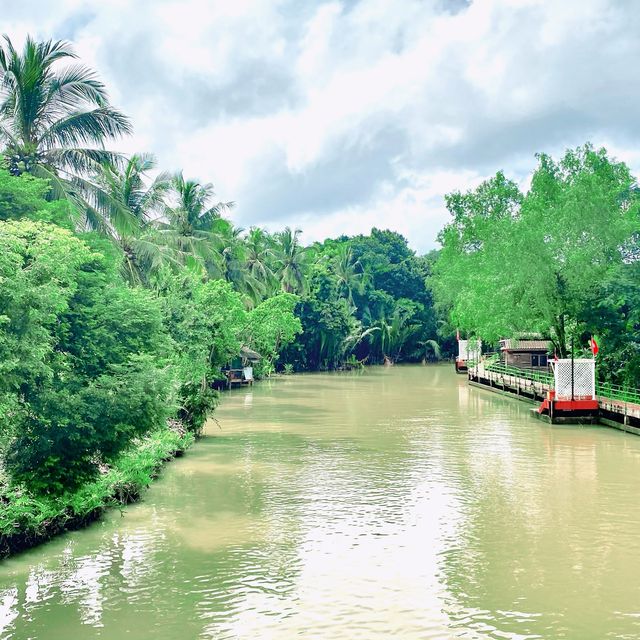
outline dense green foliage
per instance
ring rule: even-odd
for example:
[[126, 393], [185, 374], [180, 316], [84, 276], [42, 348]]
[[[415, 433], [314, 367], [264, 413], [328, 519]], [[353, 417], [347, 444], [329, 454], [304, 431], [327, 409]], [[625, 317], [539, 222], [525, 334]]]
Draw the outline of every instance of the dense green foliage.
[[550, 336], [560, 355], [598, 333], [602, 344], [598, 375], [616, 382], [640, 385], [640, 319], [638, 189], [627, 167], [588, 146], [567, 153], [559, 162], [542, 154], [526, 194], [501, 172], [469, 193], [451, 193], [446, 201], [453, 218], [440, 235], [441, 251], [418, 257], [399, 233], [374, 228], [369, 235], [346, 236], [305, 247], [300, 230], [287, 228], [272, 234], [261, 228], [239, 229], [225, 216], [234, 203], [214, 202], [214, 187], [177, 174], [157, 173], [154, 157], [144, 153], [125, 158], [103, 148], [130, 128], [127, 118], [109, 104], [105, 89], [92, 71], [78, 65], [60, 66], [75, 57], [66, 42], [27, 43], [20, 54], [7, 38], [0, 50], [0, 268], [0, 498], [7, 506], [0, 518], [0, 538], [23, 529], [38, 540], [68, 520], [86, 519], [115, 497], [124, 502], [151, 478], [160, 460], [198, 434], [217, 401], [216, 391], [226, 368], [250, 350], [262, 357], [253, 367], [256, 378], [280, 371], [346, 368], [372, 364], [436, 359], [453, 350], [455, 327], [490, 343], [525, 331]]
[[7, 38], [0, 52], [0, 215], [0, 464], [10, 486], [61, 499], [104, 476], [138, 440], [173, 423], [197, 435], [217, 401], [216, 385], [224, 378], [224, 368], [245, 353], [257, 352], [262, 358], [253, 366], [257, 377], [279, 370], [328, 369], [360, 363], [418, 359], [438, 355], [430, 294], [426, 284], [430, 265], [412, 252], [400, 235], [385, 231], [308, 246], [301, 244], [301, 231], [287, 228], [272, 235], [255, 227], [244, 233], [223, 216], [234, 204], [213, 201], [213, 186], [163, 172], [151, 178], [156, 162], [148, 153], [125, 158], [103, 150], [104, 144], [129, 130], [128, 120], [108, 103], [105, 90], [92, 71], [79, 65], [61, 66], [75, 57], [66, 42], [27, 43], [20, 54]]
[[408, 248], [406, 239], [394, 232], [373, 229], [371, 235], [329, 240], [310, 249], [313, 259], [308, 278], [308, 284], [297, 309], [304, 332], [282, 357], [299, 369], [333, 368], [354, 359], [371, 363], [420, 360], [434, 355], [433, 350], [424, 349], [425, 342], [436, 337], [436, 322], [433, 312], [430, 292], [426, 284], [430, 271], [427, 259], [418, 257]]
[[579, 349], [585, 347], [591, 334], [600, 336], [602, 350], [599, 357], [599, 376], [618, 382], [640, 384], [637, 302], [640, 291], [638, 284], [637, 245], [640, 229], [637, 186], [626, 165], [609, 158], [604, 150], [597, 151], [588, 145], [568, 152], [559, 162], [540, 154], [529, 192], [524, 194], [500, 172], [472, 192], [451, 194], [446, 201], [453, 218], [440, 235], [442, 249], [435, 265], [435, 275], [432, 282], [440, 310], [449, 314], [454, 325], [489, 342], [521, 332], [534, 332], [551, 338], [559, 355], [567, 354], [572, 343]]
[[5, 223], [0, 228], [0, 302], [2, 329], [0, 333], [0, 405], [4, 407], [2, 425], [7, 444], [6, 467], [16, 480], [28, 479], [33, 488], [60, 492], [94, 476], [96, 457], [109, 462], [136, 436], [147, 432], [166, 418], [169, 381], [161, 366], [166, 348], [159, 305], [148, 291], [125, 287], [107, 260], [69, 232], [51, 225], [26, 221]]
[[169, 459], [184, 452], [194, 440], [190, 432], [181, 433], [173, 429], [161, 428], [152, 432], [145, 437], [134, 441], [132, 446], [115, 461], [108, 471], [74, 491], [62, 495], [36, 494], [15, 483], [11, 484], [0, 472], [0, 494], [3, 498], [3, 507], [0, 511], [0, 558], [42, 542], [61, 532], [82, 526], [96, 519], [108, 507], [126, 504], [136, 499], [157, 475], [162, 464]]

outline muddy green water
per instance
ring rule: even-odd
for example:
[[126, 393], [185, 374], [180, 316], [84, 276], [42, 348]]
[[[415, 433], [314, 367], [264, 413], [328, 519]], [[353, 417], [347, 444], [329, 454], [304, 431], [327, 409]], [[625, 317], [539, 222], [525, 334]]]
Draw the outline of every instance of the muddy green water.
[[73, 533], [0, 564], [0, 638], [63, 640], [78, 638], [231, 639], [423, 639], [640, 638], [640, 438], [601, 427], [551, 427], [529, 418], [527, 405], [472, 388], [448, 366], [372, 368], [363, 373], [305, 375], [264, 382], [226, 395], [205, 438], [182, 459], [172, 462], [141, 503], [112, 514], [86, 530]]

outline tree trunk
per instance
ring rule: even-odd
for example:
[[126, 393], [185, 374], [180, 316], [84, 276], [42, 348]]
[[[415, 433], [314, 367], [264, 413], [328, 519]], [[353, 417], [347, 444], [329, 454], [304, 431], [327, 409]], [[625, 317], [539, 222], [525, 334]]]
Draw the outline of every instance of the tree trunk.
[[553, 327], [555, 331], [556, 335], [554, 342], [558, 349], [559, 353], [559, 357], [566, 357], [568, 351], [567, 348], [566, 337], [565, 318], [565, 314], [560, 314], [555, 320]]

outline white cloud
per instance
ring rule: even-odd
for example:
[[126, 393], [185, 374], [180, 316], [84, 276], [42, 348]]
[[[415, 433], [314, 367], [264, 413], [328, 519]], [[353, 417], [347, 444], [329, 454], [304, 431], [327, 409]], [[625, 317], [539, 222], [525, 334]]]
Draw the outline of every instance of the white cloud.
[[473, 189], [481, 183], [484, 177], [469, 171], [458, 172], [439, 171], [428, 175], [405, 172], [398, 176], [406, 186], [399, 189], [394, 182], [382, 182], [369, 203], [351, 206], [319, 217], [312, 212], [298, 214], [287, 219], [266, 220], [265, 226], [271, 230], [276, 230], [284, 225], [304, 229], [304, 242], [312, 242], [340, 234], [367, 234], [372, 227], [391, 228], [410, 238], [414, 247], [421, 251], [427, 251], [433, 247], [433, 243], [447, 214], [444, 204], [444, 195], [455, 190]]
[[132, 117], [137, 135], [120, 146], [126, 151], [149, 150], [158, 154], [161, 165], [215, 184], [221, 199], [238, 201], [237, 217], [242, 223], [303, 224], [307, 240], [344, 233], [365, 232], [373, 225], [400, 230], [421, 251], [433, 247], [437, 231], [447, 219], [442, 196], [453, 189], [464, 189], [501, 168], [520, 182], [535, 164], [534, 151], [553, 152], [592, 139], [596, 145], [609, 143], [618, 158], [640, 167], [635, 106], [640, 98], [637, 64], [640, 44], [634, 35], [640, 22], [633, 2], [621, 0], [479, 0], [450, 12], [443, 0], [337, 0], [315, 3], [260, 0], [147, 0], [131, 1], [66, 0], [11, 3], [0, 0], [6, 32], [19, 41], [28, 31], [39, 37], [71, 38], [84, 61], [98, 70], [110, 89], [114, 101]]

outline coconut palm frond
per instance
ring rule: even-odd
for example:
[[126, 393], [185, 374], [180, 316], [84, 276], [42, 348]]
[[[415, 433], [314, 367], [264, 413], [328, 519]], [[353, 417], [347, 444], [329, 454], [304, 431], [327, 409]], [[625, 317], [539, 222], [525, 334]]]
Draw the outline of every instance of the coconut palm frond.
[[78, 146], [88, 144], [101, 144], [106, 139], [112, 139], [131, 134], [132, 128], [130, 121], [127, 117], [112, 107], [105, 106], [89, 111], [82, 111], [72, 113], [54, 123], [42, 132], [37, 141], [38, 145], [46, 148]]
[[53, 199], [65, 199], [94, 227], [109, 233], [113, 230], [113, 218], [99, 221], [98, 217], [103, 215], [104, 194], [91, 193], [89, 186], [105, 164], [122, 165], [121, 155], [103, 149], [106, 142], [131, 133], [131, 124], [128, 118], [109, 104], [105, 87], [92, 70], [80, 64], [71, 64], [60, 69], [57, 63], [78, 58], [68, 42], [51, 40], [38, 43], [28, 37], [22, 51], [18, 52], [7, 35], [0, 46], [0, 137], [7, 145], [6, 160], [11, 174], [18, 175], [25, 172], [49, 180], [51, 186], [49, 197]]
[[31, 169], [30, 173], [35, 177], [41, 178], [48, 181], [50, 189], [49, 194], [49, 198], [55, 200], [67, 200], [76, 214], [80, 213], [85, 206], [81, 199], [70, 182], [60, 177], [56, 171], [50, 166], [43, 164], [37, 164]]
[[101, 149], [85, 148], [60, 148], [48, 150], [42, 154], [42, 160], [50, 166], [55, 168], [59, 173], [66, 174], [70, 177], [77, 175], [94, 175], [101, 172], [103, 166], [108, 165], [118, 165], [124, 160], [120, 154]]
[[86, 205], [86, 218], [88, 228], [98, 231], [112, 237], [116, 234], [127, 235], [135, 234], [140, 228], [138, 220], [129, 207], [115, 195], [96, 181], [87, 180], [78, 176], [71, 176], [69, 181]]
[[63, 109], [75, 107], [80, 101], [103, 106], [107, 104], [107, 95], [105, 86], [97, 77], [94, 71], [82, 65], [72, 65], [63, 70], [56, 76], [52, 78], [48, 86], [47, 102], [53, 107]]

